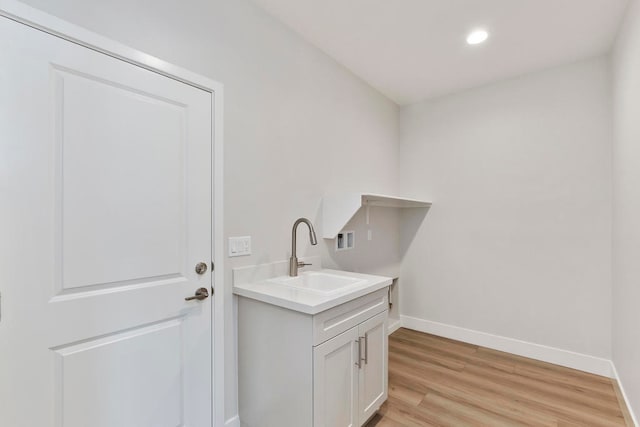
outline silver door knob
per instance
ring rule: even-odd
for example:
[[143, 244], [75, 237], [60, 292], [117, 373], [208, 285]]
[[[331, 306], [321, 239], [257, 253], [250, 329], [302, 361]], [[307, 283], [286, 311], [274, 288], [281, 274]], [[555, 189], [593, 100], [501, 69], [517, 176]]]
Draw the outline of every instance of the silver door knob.
[[200, 263], [196, 264], [195, 269], [196, 273], [200, 275], [204, 274], [207, 270], [207, 264], [203, 262], [198, 262]]
[[186, 301], [197, 300], [201, 300], [199, 301], [206, 299], [209, 295], [207, 288], [202, 287], [204, 288], [200, 288], [196, 291], [194, 296], [188, 297], [185, 298]]

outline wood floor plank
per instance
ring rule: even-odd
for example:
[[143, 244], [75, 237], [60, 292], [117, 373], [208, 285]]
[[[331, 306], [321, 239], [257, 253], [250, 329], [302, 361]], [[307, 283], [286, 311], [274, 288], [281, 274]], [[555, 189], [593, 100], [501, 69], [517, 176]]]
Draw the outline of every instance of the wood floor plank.
[[562, 388], [565, 387], [579, 392], [586, 393], [604, 400], [615, 401], [611, 393], [612, 385], [608, 384], [593, 383], [587, 380], [582, 380], [569, 375], [564, 375], [561, 373], [556, 373], [534, 369], [527, 367], [515, 366], [514, 373], [524, 378], [540, 379], [550, 384], [553, 384]]
[[428, 393], [425, 399], [421, 402], [419, 406], [438, 411], [446, 411], [473, 425], [478, 425], [498, 427], [516, 427], [525, 426], [525, 424], [492, 412], [486, 409], [472, 405], [467, 404], [466, 402], [455, 399], [450, 399], [443, 395], [436, 393]]
[[415, 347], [410, 344], [399, 342], [394, 342], [389, 344], [389, 348], [394, 354], [406, 356], [423, 362], [428, 362], [431, 364], [440, 366], [452, 370], [461, 371], [466, 365], [463, 361], [452, 358], [446, 355], [431, 351]]
[[473, 388], [470, 388], [456, 384], [436, 383], [431, 387], [432, 391], [427, 394], [437, 393], [459, 402], [464, 403], [470, 406], [482, 409], [491, 413], [507, 419], [513, 420], [513, 424], [518, 423], [533, 426], [544, 426], [553, 427], [557, 424], [555, 417], [532, 410], [525, 405], [519, 404], [512, 396], [508, 396], [497, 394], [489, 394], [485, 392], [474, 392]]
[[589, 373], [544, 362], [508, 353], [482, 347], [478, 347], [478, 354], [484, 358], [496, 360], [508, 360], [515, 364], [518, 368], [528, 368], [540, 373], [548, 373], [560, 377], [567, 377], [575, 381], [587, 384], [596, 387], [599, 385], [606, 388], [609, 384], [608, 378]]
[[540, 426], [551, 427], [600, 426], [604, 427], [633, 426], [615, 381], [607, 378], [470, 344], [402, 328], [389, 337], [389, 399], [366, 427], [431, 426], [453, 427], [476, 426]]
[[472, 363], [480, 365], [487, 365], [510, 372], [515, 372], [515, 362], [509, 360], [493, 358], [486, 358], [478, 355], [478, 349], [476, 345], [472, 350], [464, 347], [464, 351], [460, 351], [454, 347], [450, 346], [444, 347], [438, 346], [438, 341], [434, 340], [427, 342], [414, 335], [409, 337], [404, 336], [396, 337], [390, 341], [390, 344], [400, 345], [404, 344], [413, 348], [415, 352], [437, 355], [447, 359], [454, 360], [463, 363]]
[[390, 396], [394, 397], [407, 403], [413, 405], [417, 405], [425, 398], [426, 394], [411, 389], [398, 384], [390, 384], [388, 392]]
[[609, 399], [605, 400], [584, 391], [579, 391], [562, 386], [562, 387], [545, 382], [543, 378], [531, 378], [477, 366], [466, 366], [465, 372], [469, 373], [509, 388], [522, 394], [536, 395], [545, 400], [552, 400], [556, 402], [560, 402], [566, 407], [574, 409], [578, 411], [594, 409], [605, 414], [616, 415], [620, 413], [620, 409], [618, 403]]
[[[419, 388], [421, 392], [427, 392], [431, 389], [443, 393], [455, 390], [461, 394], [482, 396], [493, 401], [501, 401], [525, 414], [552, 415], [556, 419], [562, 419], [564, 413], [570, 413], [572, 417], [586, 425], [603, 426], [610, 425], [607, 421], [601, 420], [596, 416], [591, 415], [588, 407], [578, 409], [572, 408], [565, 408], [562, 403], [558, 403], [554, 398], [549, 398], [539, 393], [533, 393], [526, 389], [521, 387], [516, 391], [507, 384], [503, 384], [499, 381], [492, 381], [492, 379], [474, 374], [436, 369], [431, 369], [426, 366], [417, 367], [413, 366], [410, 371], [405, 372], [399, 371], [390, 364], [390, 371], [401, 378], [413, 388]], [[414, 362], [410, 360], [403, 360], [406, 365], [411, 366]]]

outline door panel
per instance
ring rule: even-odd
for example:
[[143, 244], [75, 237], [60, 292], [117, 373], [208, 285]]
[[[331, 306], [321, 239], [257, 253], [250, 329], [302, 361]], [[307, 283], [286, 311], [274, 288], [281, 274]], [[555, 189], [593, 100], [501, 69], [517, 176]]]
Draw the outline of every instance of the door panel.
[[314, 348], [314, 427], [342, 427], [355, 426], [358, 420], [357, 407], [358, 343], [357, 327], [355, 327]]
[[185, 207], [186, 107], [133, 89], [54, 68], [54, 117], [56, 128], [56, 150], [62, 154], [57, 166], [56, 207], [61, 219], [58, 244], [62, 259], [62, 290], [171, 275], [185, 275], [186, 238], [183, 225], [186, 218]]
[[386, 321], [388, 312], [387, 311], [377, 315], [359, 325], [359, 336], [365, 341], [362, 368], [359, 372], [359, 412], [360, 424], [362, 424], [372, 416], [387, 398], [387, 383], [388, 379], [387, 356], [387, 334]]
[[184, 301], [200, 287], [212, 288], [211, 270], [200, 276], [193, 269], [198, 262], [211, 262], [211, 179], [212, 101], [210, 93], [0, 17], [0, 178], [2, 205], [0, 220], [0, 290], [2, 306], [0, 321], [0, 426], [77, 427], [95, 426], [142, 427], [210, 427], [212, 411], [211, 332], [211, 297], [203, 301]]
[[55, 369], [56, 387], [63, 398], [57, 411], [62, 417], [63, 425], [78, 427], [108, 427], [126, 425], [146, 426], [155, 425], [177, 426], [182, 425], [182, 415], [184, 411], [180, 387], [165, 387], [172, 382], [183, 383], [181, 341], [184, 337], [182, 319], [174, 319], [160, 324], [115, 334], [105, 338], [96, 339], [55, 349], [56, 359]]

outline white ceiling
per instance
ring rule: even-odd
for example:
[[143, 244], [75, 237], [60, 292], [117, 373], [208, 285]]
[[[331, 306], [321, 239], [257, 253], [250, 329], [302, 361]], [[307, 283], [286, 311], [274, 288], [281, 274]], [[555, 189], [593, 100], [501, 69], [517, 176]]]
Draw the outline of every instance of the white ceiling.
[[[257, 4], [390, 98], [402, 105], [577, 60], [605, 53], [610, 49], [625, 11], [627, 0], [253, 0]], [[490, 32], [490, 39], [482, 45], [468, 46], [465, 41], [468, 31], [482, 26]]]

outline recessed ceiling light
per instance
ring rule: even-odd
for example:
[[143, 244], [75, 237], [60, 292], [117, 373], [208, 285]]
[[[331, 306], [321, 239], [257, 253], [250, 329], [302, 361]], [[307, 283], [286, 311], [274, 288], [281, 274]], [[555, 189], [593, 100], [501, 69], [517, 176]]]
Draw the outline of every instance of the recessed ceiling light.
[[487, 40], [487, 39], [489, 35], [487, 31], [483, 30], [474, 30], [468, 35], [466, 40], [469, 45], [476, 45], [482, 43]]

